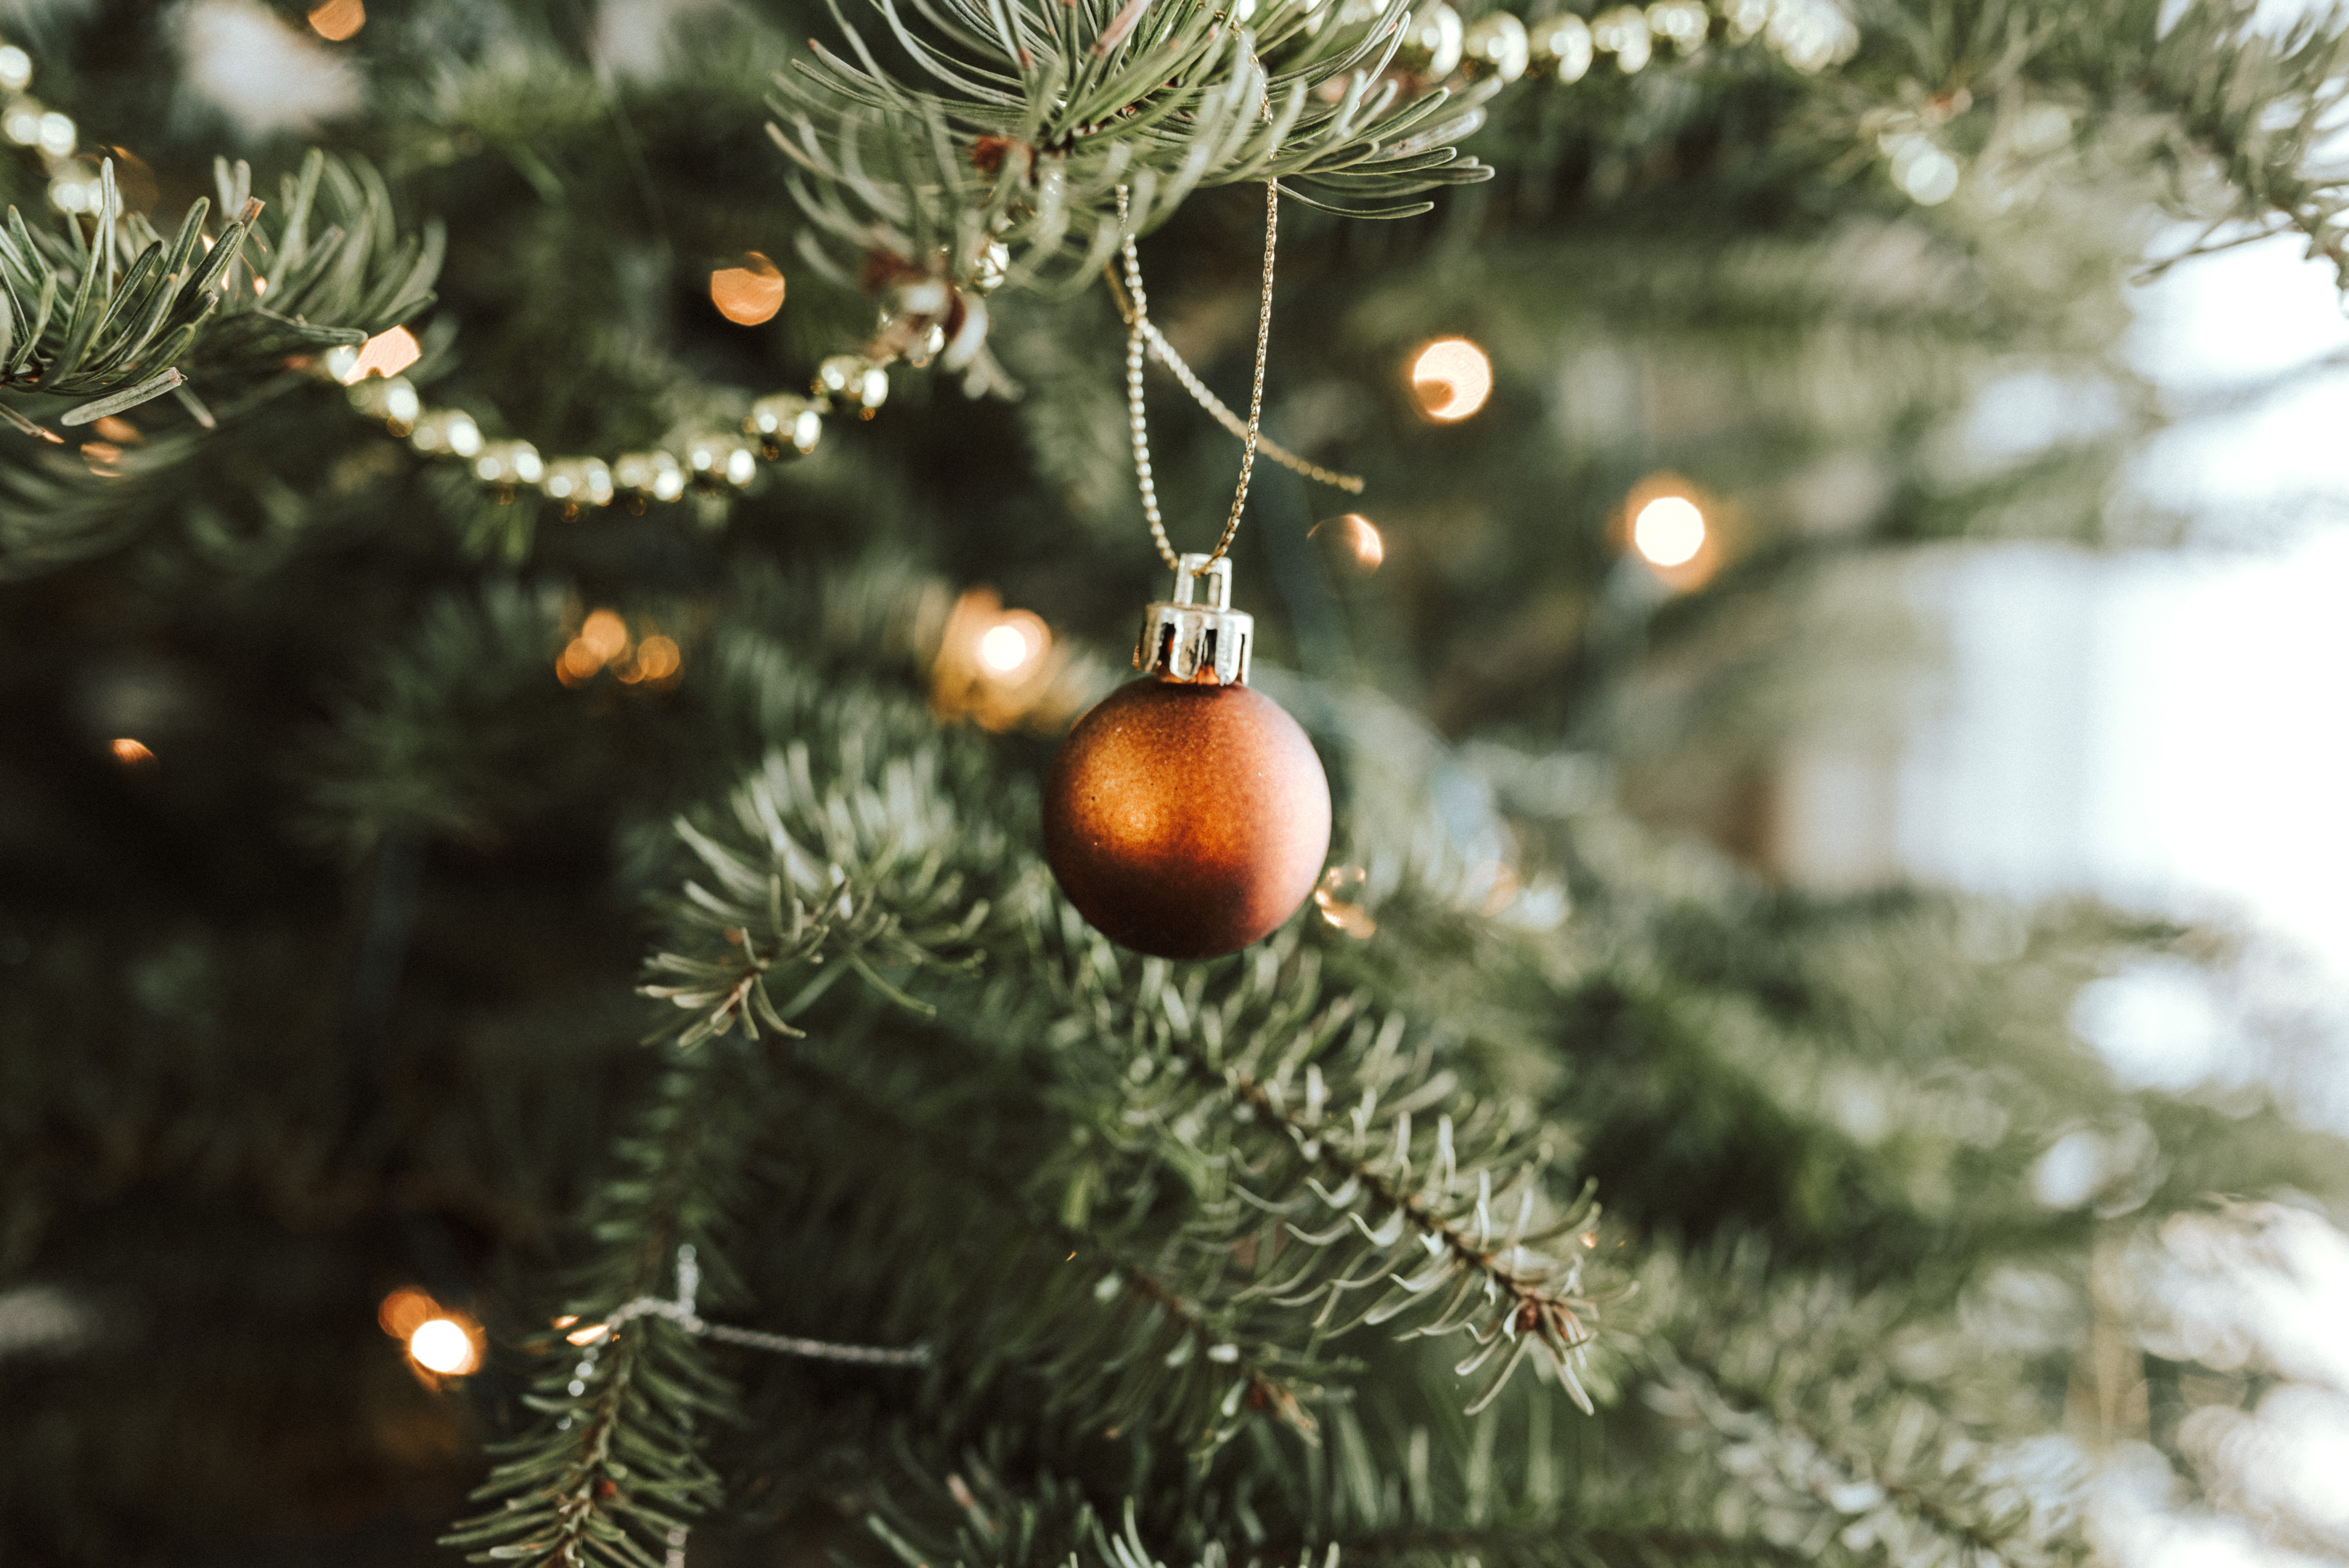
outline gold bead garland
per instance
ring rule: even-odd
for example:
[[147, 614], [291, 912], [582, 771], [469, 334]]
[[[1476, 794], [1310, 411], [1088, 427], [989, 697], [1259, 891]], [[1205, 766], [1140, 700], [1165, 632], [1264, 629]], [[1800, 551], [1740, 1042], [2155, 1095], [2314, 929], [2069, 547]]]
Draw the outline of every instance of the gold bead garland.
[[825, 417], [871, 417], [888, 397], [887, 369], [861, 355], [837, 355], [822, 362], [809, 397], [780, 392], [758, 399], [738, 431], [719, 430], [695, 433], [669, 447], [622, 454], [608, 461], [589, 455], [544, 458], [526, 440], [488, 441], [474, 418], [461, 409], [429, 409], [406, 377], [368, 378], [348, 387], [350, 403], [425, 458], [464, 463], [474, 481], [507, 498], [529, 489], [572, 510], [597, 508], [623, 500], [671, 504], [693, 494], [725, 498], [755, 484], [762, 465], [807, 455], [819, 445]]
[[[728, 498], [754, 485], [762, 465], [810, 453], [818, 446], [825, 417], [871, 418], [888, 397], [887, 360], [901, 358], [918, 369], [942, 349], [943, 334], [934, 327], [910, 339], [900, 354], [835, 355], [823, 361], [808, 397], [781, 392], [759, 400], [739, 430], [698, 432], [669, 448], [618, 455], [543, 458], [527, 441], [488, 441], [475, 420], [460, 409], [426, 409], [414, 386], [400, 375], [372, 376], [347, 389], [353, 405], [426, 458], [465, 464], [471, 479], [504, 498], [530, 489], [570, 510], [601, 507], [626, 498], [636, 504]], [[1718, 32], [1732, 47], [1762, 42], [1798, 70], [1816, 73], [1847, 57], [1857, 45], [1857, 30], [1830, 0], [1668, 0], [1615, 5], [1589, 19], [1561, 14], [1526, 24], [1509, 12], [1494, 9], [1467, 25], [1445, 0], [1432, 0], [1405, 17], [1396, 68], [1433, 81], [1454, 75], [1578, 81], [1605, 55], [1627, 76], [1645, 68], [1663, 43], [1682, 56], [1696, 53]], [[34, 62], [22, 47], [0, 40], [0, 139], [38, 153], [49, 176], [50, 203], [67, 213], [91, 211], [98, 186], [95, 167], [78, 152], [79, 132], [69, 117], [47, 109], [27, 92]], [[1150, 354], [1169, 364], [1193, 396], [1236, 433], [1254, 428], [1220, 406], [1164, 344], [1146, 317], [1141, 329]], [[1265, 441], [1247, 444], [1321, 481], [1357, 490], [1360, 481], [1307, 465]], [[976, 285], [981, 294], [1000, 282], [1007, 257], [999, 244], [988, 253], [993, 273]], [[1367, 0], [1346, 0], [1342, 21]], [[1122, 311], [1140, 315], [1121, 297]]]

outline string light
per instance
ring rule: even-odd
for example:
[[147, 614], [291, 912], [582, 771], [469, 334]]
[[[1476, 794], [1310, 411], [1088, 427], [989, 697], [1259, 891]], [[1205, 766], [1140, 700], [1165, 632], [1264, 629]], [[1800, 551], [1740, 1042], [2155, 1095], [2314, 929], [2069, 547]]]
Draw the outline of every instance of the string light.
[[594, 656], [599, 663], [607, 662], [617, 658], [626, 648], [628, 641], [625, 621], [616, 612], [609, 609], [597, 609], [585, 618], [577, 639]]
[[1615, 524], [1618, 541], [1673, 592], [1688, 592], [1702, 587], [1719, 569], [1723, 560], [1723, 504], [1675, 473], [1658, 472], [1639, 483], [1627, 497]]
[[980, 637], [978, 651], [979, 663], [990, 673], [999, 678], [1016, 677], [1040, 660], [1049, 643], [1049, 633], [1040, 619], [1025, 611], [1012, 611]]
[[484, 1336], [479, 1323], [466, 1314], [442, 1306], [423, 1291], [405, 1285], [388, 1293], [378, 1305], [378, 1322], [385, 1333], [402, 1343], [414, 1367], [430, 1382], [441, 1378], [463, 1377], [479, 1369], [483, 1358]]
[[465, 1376], [478, 1368], [481, 1359], [471, 1330], [451, 1316], [434, 1316], [420, 1324], [408, 1338], [408, 1354], [424, 1369], [445, 1377]]
[[709, 295], [716, 308], [729, 320], [738, 325], [755, 326], [773, 318], [785, 299], [786, 282], [779, 268], [764, 254], [754, 251], [746, 254], [740, 265], [714, 270], [709, 276]]
[[676, 674], [681, 666], [681, 653], [677, 643], [667, 636], [654, 635], [646, 638], [637, 645], [634, 659], [626, 668], [619, 671], [619, 679], [629, 683], [662, 681]]
[[1640, 555], [1652, 566], [1666, 567], [1681, 566], [1694, 559], [1704, 545], [1707, 532], [1703, 514], [1694, 503], [1681, 495], [1662, 495], [1650, 501], [1637, 512], [1632, 529], [1633, 545]]
[[554, 660], [557, 676], [565, 686], [579, 686], [607, 668], [624, 683], [658, 685], [671, 680], [681, 670], [682, 650], [674, 639], [657, 632], [647, 620], [641, 639], [632, 637], [626, 620], [615, 609], [598, 608], [586, 615]]
[[1066, 655], [1056, 653], [1050, 630], [1041, 618], [1025, 609], [1005, 609], [994, 591], [978, 587], [962, 595], [948, 616], [932, 670], [934, 711], [946, 719], [971, 718], [988, 730], [1002, 731], [1023, 722], [1046, 723], [1069, 706], [1070, 693], [1057, 690], [1067, 663]]
[[1426, 418], [1446, 424], [1464, 420], [1477, 412], [1489, 398], [1494, 383], [1490, 359], [1477, 345], [1464, 337], [1447, 337], [1430, 342], [1420, 350], [1411, 367], [1413, 390]]
[[342, 42], [354, 36], [365, 24], [367, 18], [363, 0], [325, 0], [307, 13], [307, 21], [312, 29], [328, 42]]

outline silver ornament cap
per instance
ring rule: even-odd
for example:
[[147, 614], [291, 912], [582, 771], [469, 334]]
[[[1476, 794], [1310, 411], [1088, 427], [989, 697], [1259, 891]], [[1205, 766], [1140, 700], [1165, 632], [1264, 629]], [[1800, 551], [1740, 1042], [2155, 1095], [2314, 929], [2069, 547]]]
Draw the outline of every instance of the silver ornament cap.
[[[1253, 640], [1253, 616], [1230, 608], [1231, 564], [1228, 558], [1212, 558], [1201, 553], [1179, 556], [1173, 599], [1152, 604], [1146, 611], [1133, 658], [1134, 668], [1164, 680], [1221, 685], [1246, 685]], [[1195, 598], [1204, 582], [1204, 598]]]

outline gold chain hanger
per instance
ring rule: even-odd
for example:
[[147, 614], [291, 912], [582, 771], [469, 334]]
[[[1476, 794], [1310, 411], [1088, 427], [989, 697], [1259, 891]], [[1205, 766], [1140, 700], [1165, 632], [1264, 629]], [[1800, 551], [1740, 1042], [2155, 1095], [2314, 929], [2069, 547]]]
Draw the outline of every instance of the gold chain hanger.
[[[1269, 327], [1273, 300], [1279, 189], [1277, 182], [1267, 181], [1266, 244], [1249, 408], [1244, 426], [1202, 383], [1150, 320], [1135, 238], [1129, 233], [1123, 244], [1124, 297], [1119, 302], [1129, 327], [1126, 365], [1130, 426], [1138, 487], [1145, 519], [1159, 553], [1171, 569], [1183, 571], [1183, 560], [1167, 537], [1156, 495], [1149, 450], [1143, 373], [1145, 358], [1154, 351], [1198, 401], [1243, 441], [1242, 463], [1227, 521], [1215, 547], [1194, 570], [1195, 576], [1226, 556], [1239, 528], [1258, 450], [1294, 471], [1356, 494], [1364, 487], [1361, 478], [1325, 469], [1295, 456], [1261, 435], [1260, 420], [1268, 355]], [[1121, 184], [1115, 192], [1121, 225], [1130, 217], [1128, 189]]]

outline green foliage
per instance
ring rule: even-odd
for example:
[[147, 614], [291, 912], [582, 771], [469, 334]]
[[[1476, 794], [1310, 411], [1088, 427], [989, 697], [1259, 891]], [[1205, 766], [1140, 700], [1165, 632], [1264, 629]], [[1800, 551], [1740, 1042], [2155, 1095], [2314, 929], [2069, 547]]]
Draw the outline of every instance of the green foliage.
[[[2200, 242], [2168, 263], [2199, 252], [2223, 231], [2246, 226], [2250, 234], [2228, 233], [2223, 244], [2289, 230], [2305, 237], [2309, 254], [2332, 261], [2344, 290], [2349, 292], [2349, 242], [2344, 242], [2343, 214], [2349, 202], [2340, 182], [2318, 172], [2319, 159], [2349, 86], [2349, 34], [2339, 8], [2307, 12], [2274, 27], [2249, 0], [2202, 0], [2181, 10], [2160, 37], [2140, 74], [2089, 46], [2095, 35], [2084, 33], [2055, 56], [2097, 93], [2107, 111], [2142, 106], [2168, 122], [2150, 127], [2178, 207], [2208, 223]], [[2152, 7], [2138, 3], [2119, 10], [2111, 22], [2140, 37], [2154, 30]]]
[[[883, 36], [818, 48], [775, 88], [788, 175], [755, 134], [762, 84], [829, 16], [783, 1], [697, 14], [665, 62], [624, 54], [573, 7], [378, 9], [356, 47], [375, 96], [202, 255], [203, 202], [170, 239], [132, 215], [10, 226], [0, 257], [10, 408], [82, 420], [191, 379], [112, 456], [20, 441], [0, 462], [0, 698], [19, 744], [0, 767], [0, 1265], [152, 1310], [143, 1224], [224, 1242], [217, 1299], [105, 1344], [124, 1395], [96, 1420], [64, 1370], [1, 1363], [0, 1500], [27, 1518], [98, 1450], [155, 1432], [383, 1430], [450, 1490], [486, 1435], [497, 1464], [455, 1542], [489, 1562], [653, 1564], [837, 1543], [848, 1562], [1141, 1568], [2075, 1562], [2084, 1548], [2077, 1386], [2133, 1356], [2098, 1276], [2211, 1190], [2349, 1195], [2340, 1145], [2257, 1096], [2124, 1091], [2068, 1028], [2080, 987], [2148, 951], [2226, 961], [2170, 926], [1901, 889], [1834, 898], [1775, 888], [1624, 814], [1698, 748], [1764, 754], [1803, 713], [1795, 665], [1879, 679], [1902, 628], [1890, 572], [1835, 601], [1826, 565], [1930, 539], [2128, 537], [2109, 487], [2161, 410], [2120, 348], [2151, 208], [2293, 228], [2340, 261], [2339, 189], [2312, 161], [2344, 76], [2338, 17], [2261, 34], [2235, 0], [2186, 6], [2165, 33], [2147, 3], [1871, 5], [1849, 58], [1806, 74], [1742, 5], [1637, 72], [1430, 88], [1396, 73], [1398, 8], [1264, 6], [1244, 27], [1202, 3], [882, 6]], [[1299, 919], [1237, 959], [1174, 966], [1116, 950], [1051, 891], [1034, 823], [1045, 745], [957, 725], [929, 684], [959, 584], [990, 583], [1051, 620], [1067, 689], [1090, 688], [1155, 575], [1132, 513], [1110, 315], [1079, 290], [1130, 228], [1146, 232], [1167, 337], [1226, 391], [1253, 343], [1256, 208], [1222, 187], [1273, 180], [1290, 194], [1268, 428], [1318, 460], [1368, 472], [1387, 563], [1368, 580], [1306, 541], [1319, 503], [1266, 481], [1237, 557], [1266, 639], [1262, 682], [1309, 726], [1331, 773], [1360, 919]], [[802, 272], [772, 326], [720, 321], [703, 298], [719, 258], [798, 244], [852, 286], [908, 265], [976, 296], [1001, 243], [1022, 297], [992, 307], [1022, 403], [967, 402], [900, 369], [886, 405], [709, 519], [500, 493], [357, 421], [309, 360], [443, 302], [416, 381], [487, 432], [608, 457], [740, 415], [852, 341], [871, 305]], [[1662, 609], [1640, 599], [1610, 532], [1632, 483], [1671, 466], [1714, 493], [1726, 569]], [[116, 1460], [146, 1513], [73, 1501], [26, 1554], [98, 1563], [200, 1554], [166, 1464]], [[462, 1397], [415, 1387], [369, 1315], [384, 1289], [418, 1279], [484, 1320], [494, 1354]], [[2112, 416], [2010, 463], [1969, 459], [1961, 427], [1986, 387], [2046, 375]], [[659, 623], [683, 650], [674, 683], [557, 680], [556, 653], [590, 607]], [[1430, 427], [1392, 383], [1413, 342], [1459, 330], [1492, 350], [1495, 395], [1475, 421]], [[927, 1352], [919, 1370], [781, 1359], [629, 1307], [672, 1294], [689, 1254], [709, 1323]], [[1222, 504], [1235, 449], [1188, 410], [1159, 432], [1170, 516]], [[91, 87], [177, 191], [210, 161], [128, 77]], [[347, 1526], [284, 1511], [327, 1483], [222, 1489], [221, 1541]], [[219, 1324], [315, 1298], [296, 1354], [205, 1359]], [[242, 1281], [255, 1227], [338, 1264], [330, 1289]], [[2034, 1162], [2079, 1135], [2106, 1161], [2077, 1205], [2034, 1192]], [[1926, 145], [1962, 168], [1955, 193], [1925, 205], [1899, 172]], [[250, 171], [221, 166], [219, 211], [245, 213]], [[215, 1232], [204, 1208], [243, 1199], [264, 1218]], [[108, 742], [138, 733], [158, 760], [117, 767]]]
[[444, 245], [439, 228], [402, 241], [394, 226], [388, 192], [374, 171], [315, 151], [285, 183], [280, 219], [262, 225], [263, 204], [249, 196], [250, 168], [220, 161], [215, 171], [222, 211], [237, 214], [214, 236], [204, 233], [210, 203], [199, 198], [168, 242], [140, 213], [123, 214], [109, 159], [103, 166], [101, 205], [93, 234], [68, 217], [63, 236], [31, 230], [13, 207], [0, 245], [0, 386], [32, 389], [47, 397], [90, 398], [65, 411], [61, 422], [72, 427], [127, 410], [182, 384], [190, 371], [249, 375], [288, 354], [358, 342], [429, 307]]
[[[285, 179], [274, 210], [250, 196], [250, 166], [214, 163], [221, 213], [238, 214], [212, 236], [203, 232], [211, 203], [196, 200], [168, 243], [138, 213], [122, 216], [108, 163], [106, 198], [92, 234], [67, 217], [63, 236], [30, 229], [12, 207], [0, 260], [0, 386], [35, 399], [24, 408], [0, 400], [0, 418], [40, 443], [0, 447], [0, 577], [32, 575], [116, 547], [179, 500], [191, 470], [213, 454], [205, 439], [222, 420], [236, 424], [310, 379], [287, 369], [335, 347], [347, 348], [428, 309], [446, 244], [439, 223], [403, 237], [384, 180], [366, 163], [314, 151]], [[209, 508], [192, 508], [190, 533], [217, 556], [264, 555], [296, 527], [311, 499], [274, 476], [257, 480], [247, 468], [248, 505], [269, 519], [259, 543]], [[71, 449], [37, 420], [57, 398], [84, 398], [57, 415], [67, 430], [146, 408], [168, 391], [179, 395], [181, 418], [97, 455]]]
[[[1157, 228], [1195, 188], [1273, 179], [1301, 202], [1357, 216], [1406, 217], [1430, 208], [1399, 200], [1432, 187], [1488, 179], [1489, 171], [1448, 145], [1482, 120], [1441, 88], [1403, 101], [1396, 81], [1381, 78], [1398, 47], [1404, 7], [1393, 2], [1361, 17], [1300, 6], [1268, 7], [1260, 28], [1226, 25], [1222, 12], [1198, 0], [1115, 5], [1093, 0], [1053, 11], [955, 1], [906, 14], [892, 0], [878, 0], [885, 25], [915, 69], [948, 90], [905, 86], [909, 73], [885, 67], [851, 28], [852, 62], [817, 45], [812, 62], [778, 77], [774, 140], [810, 178], [794, 178], [793, 192], [822, 235], [853, 248], [841, 277], [858, 275], [863, 252], [876, 244], [919, 266], [943, 249], [947, 275], [963, 284], [980, 275], [990, 242], [1009, 247], [1005, 282], [1073, 290], [1086, 286], [1126, 235]], [[1130, 186], [1132, 219], [1118, 218], [1115, 192]], [[1490, 95], [1490, 85], [1467, 95], [1467, 105]]]
[[[596, 1324], [659, 1288], [679, 1247], [714, 1257], [761, 1123], [759, 1064], [715, 1041], [742, 1027], [741, 1048], [756, 1039], [761, 1022], [781, 1033], [842, 975], [853, 972], [889, 999], [915, 1005], [884, 971], [955, 964], [987, 915], [986, 900], [965, 900], [965, 868], [995, 862], [986, 837], [957, 833], [931, 758], [868, 757], [852, 738], [818, 784], [804, 748], [776, 757], [735, 795], [730, 823], [678, 826], [709, 878], [689, 882], [673, 909], [674, 945], [652, 959], [646, 992], [693, 1015], [662, 1038], [671, 1062], [640, 1127], [618, 1147], [619, 1169], [591, 1227], [604, 1262], [589, 1272], [565, 1315]], [[501, 1504], [449, 1538], [483, 1562], [657, 1563], [670, 1535], [719, 1496], [715, 1477], [698, 1455], [699, 1426], [727, 1417], [729, 1393], [696, 1344], [669, 1321], [648, 1317], [592, 1340], [576, 1367], [549, 1366], [528, 1401], [542, 1415], [541, 1433], [514, 1446], [479, 1496]], [[792, 986], [779, 1003], [770, 981]]]

